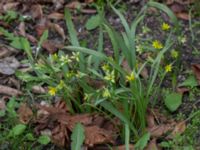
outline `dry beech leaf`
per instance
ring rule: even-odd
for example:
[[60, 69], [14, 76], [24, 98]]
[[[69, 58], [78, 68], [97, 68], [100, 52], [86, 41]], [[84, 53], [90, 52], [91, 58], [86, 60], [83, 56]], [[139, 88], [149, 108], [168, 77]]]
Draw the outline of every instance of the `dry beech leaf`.
[[192, 69], [195, 76], [197, 80], [199, 85], [200, 85], [200, 64], [192, 64]]
[[22, 21], [19, 25], [18, 30], [19, 28], [19, 34], [25, 37], [26, 35], [25, 27], [25, 23], [23, 22]]
[[54, 23], [55, 24], [51, 24], [51, 26], [63, 39], [64, 41], [66, 38], [65, 33], [63, 28], [59, 25]]
[[0, 99], [0, 111], [3, 110], [7, 109], [6, 108], [6, 105], [4, 100], [2, 99]]
[[32, 91], [33, 93], [42, 94], [47, 93], [47, 89], [46, 91], [42, 86], [38, 86], [36, 85], [32, 87]]
[[73, 2], [68, 3], [70, 4], [65, 5], [65, 7], [71, 9], [75, 9], [81, 6], [81, 3], [77, 1], [73, 1]]
[[179, 87], [175, 90], [179, 93], [182, 94], [189, 92], [189, 89], [185, 87]]
[[181, 19], [185, 20], [189, 20], [189, 14], [184, 12], [179, 12], [181, 13], [176, 13], [176, 16]]
[[17, 96], [22, 95], [22, 92], [18, 90], [7, 86], [1, 85], [0, 86], [0, 94], [3, 94], [11, 96]]
[[187, 11], [186, 10], [186, 8], [182, 5], [176, 3], [170, 6], [171, 10], [175, 13], [179, 13]]
[[29, 123], [29, 120], [30, 122], [32, 115], [33, 117], [33, 113], [32, 110], [28, 107], [26, 103], [22, 103], [24, 104], [21, 104], [17, 112], [18, 112], [20, 122], [25, 124]]
[[3, 9], [5, 13], [7, 11], [10, 10], [15, 10], [19, 4], [19, 2], [10, 2], [12, 3], [7, 3], [3, 5]]
[[56, 12], [54, 12], [50, 14], [46, 17], [49, 19], [61, 20], [64, 19], [64, 14]]
[[[113, 147], [113, 150], [126, 150], [126, 146], [125, 145], [121, 145], [119, 146]], [[134, 145], [130, 144], [129, 145], [129, 150], [134, 150]]]
[[173, 131], [172, 130], [172, 135], [174, 138], [176, 134], [181, 134], [185, 131], [186, 127], [186, 122], [184, 121], [180, 121], [182, 122], [177, 123]]
[[9, 46], [2, 44], [0, 44], [0, 59], [3, 58], [7, 57], [14, 53], [14, 54], [18, 53], [18, 50], [15, 49]]
[[109, 143], [113, 143], [113, 137], [112, 133], [111, 133], [108, 131], [104, 129], [100, 128], [97, 126], [87, 126], [89, 127], [85, 127], [85, 141], [84, 143], [90, 147], [92, 147], [97, 144]]
[[174, 126], [173, 126], [169, 124], [160, 124], [162, 125], [157, 125], [152, 128], [149, 128], [148, 130], [151, 134], [152, 137], [158, 137], [162, 136], [167, 133], [167, 132], [172, 130]]
[[53, 40], [47, 40], [42, 43], [42, 47], [45, 49], [51, 54], [55, 53], [57, 50], [62, 48], [63, 46], [63, 45]]
[[41, 5], [37, 4], [38, 5], [32, 5], [31, 8], [31, 14], [32, 18], [37, 19], [42, 19], [43, 15], [43, 13]]
[[159, 149], [156, 142], [156, 138], [153, 138], [148, 144], [146, 148], [144, 149], [147, 150], [159, 150]]
[[3, 59], [0, 59], [0, 72], [1, 74], [10, 75], [14, 74], [17, 69], [20, 65], [19, 61], [14, 57], [7, 57]]

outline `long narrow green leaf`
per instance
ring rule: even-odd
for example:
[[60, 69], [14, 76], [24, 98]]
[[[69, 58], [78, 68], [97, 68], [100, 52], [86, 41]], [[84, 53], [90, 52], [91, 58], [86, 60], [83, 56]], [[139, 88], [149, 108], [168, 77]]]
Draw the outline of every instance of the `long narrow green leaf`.
[[72, 140], [71, 147], [72, 150], [81, 150], [81, 147], [84, 141], [85, 137], [84, 132], [84, 128], [82, 124], [78, 123], [74, 128], [72, 132], [71, 139]]
[[74, 27], [72, 20], [71, 15], [68, 9], [65, 9], [64, 13], [67, 27], [68, 29], [69, 34], [72, 45], [77, 46], [79, 46], [78, 38], [77, 37], [77, 33]]
[[128, 125], [129, 125], [129, 122], [126, 117], [115, 108], [110, 102], [104, 101], [103, 102], [99, 104], [112, 114], [117, 117], [123, 122]]
[[125, 144], [126, 150], [129, 150], [129, 146], [130, 136], [130, 132], [129, 125], [127, 124], [125, 124]]
[[108, 26], [105, 24], [104, 25], [104, 26], [109, 36], [113, 47], [115, 60], [118, 64], [119, 62], [119, 49], [115, 34], [113, 30]]

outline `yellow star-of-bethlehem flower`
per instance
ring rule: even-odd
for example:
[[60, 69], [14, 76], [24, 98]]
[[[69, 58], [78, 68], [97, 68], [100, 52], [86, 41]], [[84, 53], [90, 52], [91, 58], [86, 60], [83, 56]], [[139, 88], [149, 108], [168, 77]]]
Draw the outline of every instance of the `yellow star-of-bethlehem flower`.
[[169, 30], [170, 29], [170, 25], [166, 23], [163, 23], [162, 26], [162, 30], [165, 31]]
[[163, 47], [162, 43], [160, 41], [156, 40], [154, 40], [152, 44], [152, 46], [156, 49], [162, 49]]
[[131, 74], [126, 76], [126, 80], [129, 81], [134, 81], [135, 80], [135, 76], [133, 72]]
[[105, 90], [103, 92], [103, 96], [104, 98], [108, 98], [112, 96], [111, 95], [108, 89], [106, 87]]
[[171, 72], [172, 70], [172, 65], [170, 64], [168, 65], [166, 65], [165, 68], [165, 72]]
[[55, 87], [49, 87], [49, 91], [48, 92], [51, 96], [55, 96], [56, 92], [57, 91]]
[[173, 58], [177, 58], [178, 56], [178, 52], [176, 50], [172, 50], [171, 53], [171, 57]]

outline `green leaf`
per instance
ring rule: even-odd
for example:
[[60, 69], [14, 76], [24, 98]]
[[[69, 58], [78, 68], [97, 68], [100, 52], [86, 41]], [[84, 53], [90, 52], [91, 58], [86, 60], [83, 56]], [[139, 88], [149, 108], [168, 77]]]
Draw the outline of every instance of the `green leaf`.
[[150, 138], [150, 133], [148, 132], [142, 136], [135, 145], [135, 149], [142, 150], [144, 149], [148, 142]]
[[101, 17], [98, 15], [94, 15], [96, 16], [92, 16], [92, 17], [87, 20], [89, 21], [87, 21], [85, 26], [87, 30], [92, 30], [98, 27], [101, 23]]
[[20, 49], [22, 49], [23, 48], [21, 44], [20, 39], [19, 37], [14, 37], [16, 38], [13, 38], [11, 43], [10, 44], [13, 48]]
[[22, 124], [19, 124], [17, 125], [11, 129], [9, 135], [12, 137], [21, 135], [25, 130], [26, 129], [26, 125]]
[[193, 88], [194, 87], [198, 86], [198, 83], [195, 77], [196, 76], [189, 76], [188, 79], [186, 79], [183, 83], [179, 84], [179, 87], [184, 86]]
[[28, 57], [32, 62], [33, 60], [32, 53], [32, 49], [31, 49], [29, 41], [25, 38], [20, 38], [21, 46], [22, 44], [22, 49], [27, 53]]
[[41, 144], [43, 145], [47, 145], [51, 140], [49, 136], [45, 135], [41, 135], [38, 139], [37, 141]]
[[78, 123], [77, 123], [75, 127], [73, 129], [71, 137], [72, 142], [71, 143], [71, 149], [74, 150], [79, 150], [81, 149], [81, 145], [83, 144], [85, 137], [84, 132], [84, 128], [82, 124]]
[[177, 108], [181, 105], [182, 101], [182, 94], [176, 93], [170, 93], [172, 94], [168, 94], [165, 99], [164, 101], [167, 108], [172, 112], [175, 112], [173, 111], [177, 110]]
[[35, 141], [35, 139], [32, 133], [28, 133], [27, 135], [26, 133], [26, 139], [30, 141]]

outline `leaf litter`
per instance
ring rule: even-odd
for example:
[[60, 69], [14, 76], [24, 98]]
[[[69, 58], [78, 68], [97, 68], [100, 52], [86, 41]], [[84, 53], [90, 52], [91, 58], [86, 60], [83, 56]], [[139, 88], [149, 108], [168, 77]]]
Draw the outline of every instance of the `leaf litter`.
[[[52, 106], [36, 105], [36, 107], [38, 111], [36, 118], [35, 117], [34, 122], [36, 125], [35, 130], [36, 134], [40, 134], [43, 132], [41, 131], [50, 130], [52, 142], [60, 146], [63, 146], [70, 145], [70, 141], [69, 137], [70, 137], [73, 129], [77, 123], [81, 123], [84, 127], [85, 133], [85, 140], [84, 142], [85, 146], [92, 147], [97, 144], [114, 143], [115, 140], [117, 136], [118, 131], [116, 127], [114, 126], [112, 122], [108, 121], [106, 118], [101, 116], [102, 115], [94, 114], [81, 114], [71, 115], [64, 101], [58, 101]], [[115, 128], [110, 129], [110, 125]], [[106, 126], [106, 122], [110, 122], [107, 124]]]

